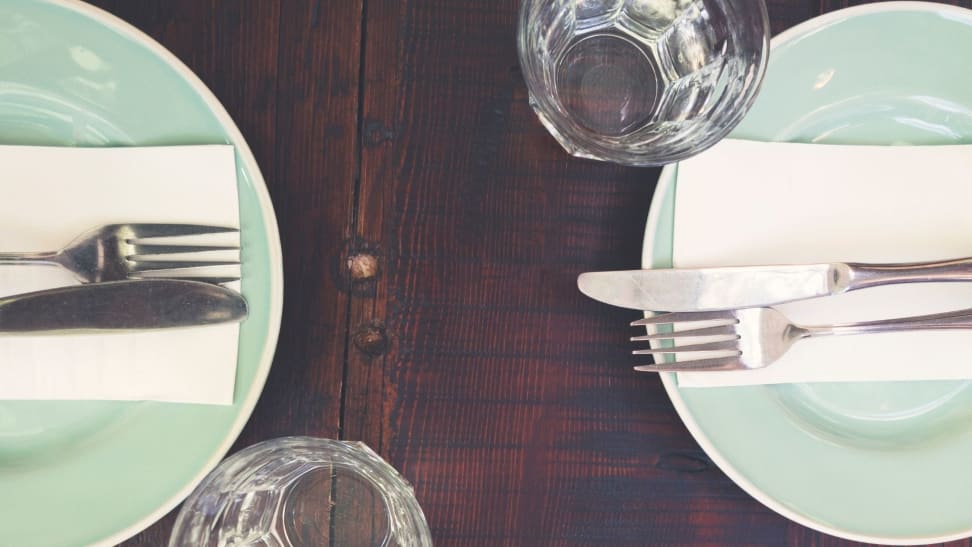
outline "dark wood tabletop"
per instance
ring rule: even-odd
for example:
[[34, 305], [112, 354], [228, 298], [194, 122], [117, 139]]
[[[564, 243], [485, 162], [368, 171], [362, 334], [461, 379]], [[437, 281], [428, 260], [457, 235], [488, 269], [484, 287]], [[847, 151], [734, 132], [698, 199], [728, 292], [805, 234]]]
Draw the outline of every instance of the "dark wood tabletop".
[[[749, 497], [714, 465], [685, 429], [655, 375], [634, 372], [626, 325], [638, 314], [597, 304], [578, 293], [574, 279], [583, 270], [639, 268], [643, 228], [659, 170], [616, 166], [569, 157], [543, 129], [529, 107], [514, 45], [518, 0], [94, 0], [97, 4], [148, 33], [193, 69], [225, 105], [252, 148], [268, 183], [282, 236], [286, 292], [283, 322], [274, 364], [260, 401], [233, 450], [273, 437], [303, 435], [366, 441], [413, 484], [438, 546], [557, 545], [852, 545], [790, 522]], [[848, 3], [836, 0], [768, 0], [773, 33]], [[125, 545], [164, 546], [175, 515], [170, 514]]]

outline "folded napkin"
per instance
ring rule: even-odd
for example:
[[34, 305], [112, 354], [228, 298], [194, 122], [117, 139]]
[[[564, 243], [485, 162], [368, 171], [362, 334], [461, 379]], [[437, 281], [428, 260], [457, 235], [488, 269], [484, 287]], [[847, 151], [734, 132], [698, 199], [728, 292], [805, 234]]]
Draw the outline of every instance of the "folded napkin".
[[[0, 146], [0, 178], [4, 187], [0, 206], [0, 252], [57, 250], [88, 229], [102, 224], [132, 222], [198, 223], [239, 227], [235, 156], [231, 145], [91, 149]], [[239, 325], [231, 324], [162, 331], [71, 335], [0, 335], [0, 399], [77, 399], [148, 400], [218, 404], [232, 404], [235, 379]], [[0, 266], [0, 296], [78, 283], [71, 274], [55, 266]], [[231, 243], [239, 243], [238, 235], [230, 233]]]
[[[679, 164], [674, 215], [674, 265], [683, 268], [737, 265], [790, 264], [842, 261], [873, 262], [925, 261], [972, 256], [972, 146], [893, 147], [774, 143], [725, 140], [705, 153]], [[775, 364], [760, 370], [678, 374], [679, 386], [694, 387], [801, 382], [903, 380], [972, 378], [972, 330], [815, 338], [800, 341]], [[776, 306], [794, 322], [807, 325], [869, 320], [972, 308], [972, 283], [896, 285]]]

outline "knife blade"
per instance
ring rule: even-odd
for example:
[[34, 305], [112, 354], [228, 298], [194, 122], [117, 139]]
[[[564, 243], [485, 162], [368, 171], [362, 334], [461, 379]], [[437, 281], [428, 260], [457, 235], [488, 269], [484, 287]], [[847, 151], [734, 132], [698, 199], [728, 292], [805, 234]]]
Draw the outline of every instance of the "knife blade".
[[171, 279], [142, 279], [71, 286], [15, 295], [0, 299], [0, 333], [96, 331], [113, 330], [142, 330], [196, 326], [242, 321], [248, 314], [246, 301], [239, 293], [211, 283]]
[[835, 294], [849, 290], [849, 265], [841, 263], [829, 264], [726, 267], [698, 269], [667, 269], [589, 272], [580, 274], [577, 281], [580, 291], [593, 299], [616, 306], [641, 310], [662, 311], [692, 311], [717, 310], [769, 305], [796, 300]]

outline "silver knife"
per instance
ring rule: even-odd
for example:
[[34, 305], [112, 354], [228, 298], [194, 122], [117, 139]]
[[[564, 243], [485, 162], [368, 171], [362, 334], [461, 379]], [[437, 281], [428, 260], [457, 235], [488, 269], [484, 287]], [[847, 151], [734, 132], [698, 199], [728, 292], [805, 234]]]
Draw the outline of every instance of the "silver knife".
[[772, 305], [793, 301], [837, 294], [865, 288], [899, 283], [956, 282], [972, 282], [972, 257], [947, 261], [891, 264], [833, 263], [797, 265], [746, 266], [693, 269], [664, 269], [594, 272], [583, 273], [577, 278], [580, 292], [598, 301], [621, 307], [651, 311], [692, 311], [719, 310]]
[[0, 333], [124, 330], [142, 330], [206, 325], [242, 321], [248, 314], [246, 301], [240, 294], [220, 286], [204, 282], [167, 279], [142, 279], [70, 286], [0, 298]]

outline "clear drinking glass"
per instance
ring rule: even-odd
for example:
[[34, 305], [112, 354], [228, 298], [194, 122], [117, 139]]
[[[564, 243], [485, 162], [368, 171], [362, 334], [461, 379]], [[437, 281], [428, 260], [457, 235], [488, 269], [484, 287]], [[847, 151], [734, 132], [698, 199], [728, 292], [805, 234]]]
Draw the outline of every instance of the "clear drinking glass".
[[169, 547], [288, 546], [349, 546], [430, 547], [432, 543], [424, 515], [410, 487], [395, 470], [364, 444], [306, 437], [283, 437], [251, 446], [229, 457], [207, 476], [183, 504], [170, 537]]
[[708, 148], [729, 133], [743, 117], [755, 99], [767, 63], [769, 48], [769, 27], [764, 0], [522, 0], [517, 41], [521, 65], [530, 94], [530, 103], [544, 125], [568, 152], [577, 156], [632, 165], [658, 165], [682, 159]]

